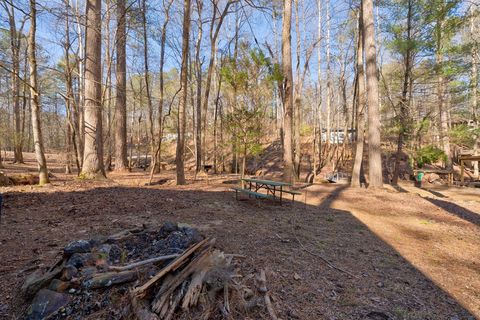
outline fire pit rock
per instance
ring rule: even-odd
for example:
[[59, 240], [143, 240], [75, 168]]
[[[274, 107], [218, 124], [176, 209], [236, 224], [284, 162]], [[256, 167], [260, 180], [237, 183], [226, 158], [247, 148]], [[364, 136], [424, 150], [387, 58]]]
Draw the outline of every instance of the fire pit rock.
[[[246, 256], [225, 253], [215, 247], [215, 239], [205, 238], [196, 230], [188, 226], [167, 222], [161, 228], [154, 230], [140, 229], [123, 231], [109, 237], [79, 240], [71, 242], [64, 248], [62, 258], [53, 266], [43, 273], [38, 272], [28, 277], [22, 289], [26, 299], [31, 299], [30, 306], [22, 317], [29, 320], [92, 319], [126, 320], [131, 319], [147, 320], [198, 319], [231, 319], [233, 315], [238, 319], [259, 319], [267, 310], [273, 319], [277, 319], [266, 283], [266, 275], [262, 269], [258, 278], [252, 273], [244, 277], [239, 273], [244, 266], [240, 261]], [[249, 289], [257, 284], [257, 291]]]
[[25, 318], [28, 320], [46, 319], [47, 318], [69, 303], [70, 299], [69, 295], [61, 293], [46, 289], [41, 289], [34, 298]]
[[109, 315], [103, 314], [99, 318], [108, 318], [117, 319], [121, 318], [121, 311], [118, 307], [107, 310], [102, 306], [110, 306], [113, 299], [120, 301], [122, 296], [131, 288], [133, 281], [145, 281], [174, 258], [159, 261], [124, 270], [118, 270], [113, 268], [123, 268], [137, 262], [165, 255], [179, 254], [203, 238], [197, 230], [187, 227], [179, 227], [176, 223], [166, 222], [162, 227], [156, 230], [128, 230], [107, 238], [82, 239], [71, 242], [63, 250], [63, 257], [57, 264], [43, 273], [38, 272], [29, 276], [22, 287], [24, 295], [27, 299], [33, 297], [31, 304], [23, 318], [31, 320], [50, 319], [81, 319], [101, 311]]

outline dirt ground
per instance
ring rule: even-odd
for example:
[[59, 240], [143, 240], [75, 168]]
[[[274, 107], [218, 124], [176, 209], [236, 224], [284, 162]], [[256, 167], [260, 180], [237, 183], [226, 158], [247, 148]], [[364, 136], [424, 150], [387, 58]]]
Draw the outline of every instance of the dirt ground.
[[[315, 185], [305, 188], [295, 204], [280, 205], [268, 200], [252, 200], [236, 201], [229, 188], [236, 178], [232, 176], [212, 176], [194, 181], [190, 179], [187, 186], [177, 187], [170, 183], [175, 173], [167, 172], [155, 176], [154, 182], [166, 178], [166, 183], [153, 186], [144, 186], [148, 178], [146, 172], [140, 171], [121, 175], [109, 174], [109, 180], [98, 182], [76, 180], [74, 175], [64, 175], [62, 167], [52, 165], [52, 184], [45, 187], [21, 186], [0, 188], [4, 201], [0, 226], [0, 319], [16, 319], [26, 307], [18, 293], [26, 276], [39, 266], [51, 264], [60, 254], [61, 248], [72, 240], [110, 234], [124, 229], [143, 225], [156, 226], [168, 221], [186, 223], [200, 229], [205, 235], [217, 238], [217, 246], [226, 252], [247, 255], [243, 262], [244, 274], [266, 268], [268, 285], [276, 309], [282, 319], [480, 319], [480, 189], [452, 188], [418, 189], [406, 183], [395, 189], [388, 186], [381, 190], [350, 189], [343, 185]], [[30, 156], [25, 166], [14, 166], [6, 162], [5, 174], [36, 170], [33, 161]], [[262, 318], [269, 319], [268, 315], [255, 315]]]

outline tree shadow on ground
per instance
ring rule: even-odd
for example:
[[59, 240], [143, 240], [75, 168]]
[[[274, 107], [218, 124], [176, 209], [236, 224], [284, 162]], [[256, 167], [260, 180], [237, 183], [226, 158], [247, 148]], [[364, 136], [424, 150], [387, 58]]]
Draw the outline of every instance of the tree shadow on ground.
[[421, 189], [430, 193], [436, 196], [437, 197], [444, 198], [448, 198], [448, 197], [441, 193], [437, 191], [430, 189], [425, 188], [421, 188]]
[[[3, 309], [5, 317], [12, 317], [20, 311], [21, 302], [15, 294], [28, 273], [18, 271], [39, 264], [50, 265], [64, 246], [72, 240], [114, 233], [123, 229], [144, 225], [159, 226], [166, 221], [187, 223], [200, 229], [205, 235], [217, 238], [217, 246], [228, 253], [236, 253], [248, 256], [241, 262], [242, 274], [257, 273], [260, 268], [267, 269], [268, 285], [280, 318], [288, 319], [475, 319], [463, 306], [440, 288], [349, 212], [332, 208], [332, 203], [344, 189], [340, 187], [327, 197], [319, 207], [301, 203], [277, 205], [268, 200], [236, 201], [233, 192], [223, 191], [172, 189], [165, 187], [134, 188], [120, 187], [107, 187], [71, 192], [14, 192], [5, 194], [5, 208], [0, 231], [0, 259], [10, 268], [0, 269], [0, 316]], [[268, 318], [267, 315], [253, 315], [253, 318]]]
[[480, 227], [480, 214], [458, 205], [452, 202], [447, 201], [435, 198], [425, 197], [424, 199], [441, 208], [451, 214], [464, 220], [476, 225], [476, 226]]
[[[452, 202], [435, 198], [427, 197], [421, 197], [424, 199], [440, 208], [453, 215], [457, 217], [473, 224], [480, 227], [480, 214], [463, 207]], [[443, 198], [449, 198], [441, 193], [430, 189], [422, 188], [420, 189], [429, 192], [438, 197]], [[396, 185], [395, 189], [400, 192], [408, 192], [408, 191]]]
[[396, 185], [392, 184], [391, 186], [397, 191], [401, 193], [408, 193], [408, 191], [398, 185]]

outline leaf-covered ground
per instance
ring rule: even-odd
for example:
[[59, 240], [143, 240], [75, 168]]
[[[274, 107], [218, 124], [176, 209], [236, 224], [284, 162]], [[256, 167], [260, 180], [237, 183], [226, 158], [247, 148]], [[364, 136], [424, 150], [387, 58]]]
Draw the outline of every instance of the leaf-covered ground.
[[[142, 171], [121, 175], [109, 174], [109, 180], [100, 182], [80, 181], [60, 173], [61, 168], [56, 168], [51, 185], [44, 187], [19, 186], [1, 188], [4, 199], [0, 228], [0, 318], [10, 319], [21, 313], [26, 305], [18, 293], [25, 277], [39, 266], [48, 266], [58, 257], [63, 246], [72, 240], [110, 234], [125, 229], [143, 225], [158, 226], [169, 220], [198, 227], [205, 235], [217, 238], [217, 245], [225, 252], [245, 255], [243, 269], [245, 273], [266, 269], [268, 285], [276, 309], [282, 319], [472, 319], [480, 317], [480, 196], [479, 189], [422, 190], [406, 184], [400, 188], [373, 191], [351, 189], [341, 185], [316, 185], [307, 187], [297, 203], [280, 206], [270, 201], [252, 200], [236, 201], [229, 187], [234, 177], [221, 176], [189, 182], [187, 186], [177, 187], [170, 183], [146, 187], [147, 173]], [[35, 170], [31, 163], [21, 168], [8, 165], [6, 172]], [[166, 172], [154, 177], [155, 181], [174, 178], [174, 172]]]

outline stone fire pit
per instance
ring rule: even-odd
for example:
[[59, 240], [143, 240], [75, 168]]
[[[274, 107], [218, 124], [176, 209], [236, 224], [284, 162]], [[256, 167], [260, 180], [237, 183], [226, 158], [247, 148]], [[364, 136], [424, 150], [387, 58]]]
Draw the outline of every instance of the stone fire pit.
[[264, 273], [258, 278], [260, 298], [242, 282], [234, 280], [241, 277], [232, 262], [233, 258], [242, 258], [237, 255], [226, 255], [213, 247], [215, 240], [204, 238], [196, 229], [167, 222], [158, 230], [147, 230], [143, 229], [122, 231], [109, 237], [101, 237], [72, 241], [63, 250], [63, 258], [53, 266], [43, 272], [37, 271], [29, 276], [22, 287], [22, 292], [26, 299], [31, 302], [25, 313], [26, 320], [48, 319], [171, 319], [183, 314], [202, 314], [203, 319], [228, 317], [231, 312], [240, 313], [251, 312], [260, 307], [267, 308], [269, 313], [273, 312], [266, 287]]

